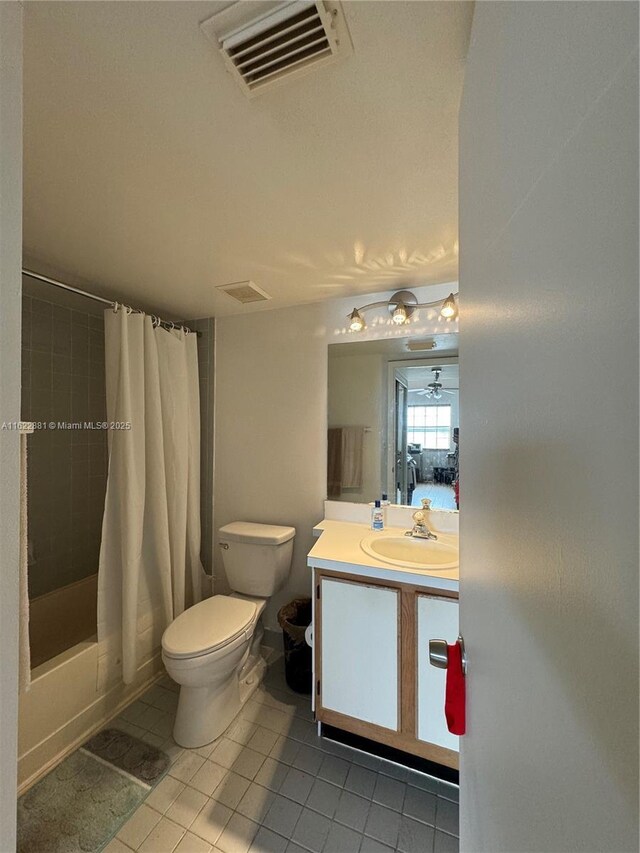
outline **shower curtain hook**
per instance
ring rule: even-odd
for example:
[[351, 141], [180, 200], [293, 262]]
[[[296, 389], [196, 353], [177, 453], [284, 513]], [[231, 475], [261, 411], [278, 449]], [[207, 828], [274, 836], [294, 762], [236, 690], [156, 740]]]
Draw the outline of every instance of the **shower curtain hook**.
[[119, 307], [120, 307], [118, 302], [117, 301], [113, 303], [113, 312], [117, 314]]
[[132, 307], [128, 306], [124, 306], [127, 315], [131, 315], [132, 314], [134, 310]]

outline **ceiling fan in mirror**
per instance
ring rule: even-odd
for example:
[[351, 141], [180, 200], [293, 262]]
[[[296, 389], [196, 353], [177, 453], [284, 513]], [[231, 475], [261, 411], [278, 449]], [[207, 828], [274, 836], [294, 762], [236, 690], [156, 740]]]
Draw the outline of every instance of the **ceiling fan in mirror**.
[[434, 367], [431, 371], [433, 375], [433, 381], [427, 385], [424, 389], [417, 391], [417, 395], [438, 400], [442, 398], [442, 393], [449, 394], [456, 394], [455, 390], [445, 389], [440, 381], [440, 377], [443, 369], [439, 367]]

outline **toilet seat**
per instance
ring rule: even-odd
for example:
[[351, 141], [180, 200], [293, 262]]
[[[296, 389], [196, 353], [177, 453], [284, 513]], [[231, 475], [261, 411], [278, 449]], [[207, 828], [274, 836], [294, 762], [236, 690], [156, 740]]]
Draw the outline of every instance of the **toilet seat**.
[[183, 659], [200, 657], [228, 646], [238, 640], [251, 638], [258, 613], [258, 608], [254, 602], [244, 599], [221, 595], [216, 595], [201, 602], [186, 610], [171, 623], [164, 633], [162, 640], [163, 655], [173, 659]]

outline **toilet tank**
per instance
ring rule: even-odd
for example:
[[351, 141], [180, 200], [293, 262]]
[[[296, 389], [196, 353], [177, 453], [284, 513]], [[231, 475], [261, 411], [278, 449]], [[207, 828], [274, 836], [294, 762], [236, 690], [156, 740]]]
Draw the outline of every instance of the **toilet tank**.
[[281, 588], [288, 577], [291, 565], [295, 531], [294, 527], [270, 525], [250, 522], [233, 522], [219, 528], [219, 542], [228, 583], [233, 591], [247, 595], [268, 598]]

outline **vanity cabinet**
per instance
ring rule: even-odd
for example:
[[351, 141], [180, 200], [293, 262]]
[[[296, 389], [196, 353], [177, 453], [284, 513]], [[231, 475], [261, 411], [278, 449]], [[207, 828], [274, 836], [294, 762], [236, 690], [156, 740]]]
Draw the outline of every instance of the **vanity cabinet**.
[[416, 731], [417, 737], [420, 741], [433, 744], [457, 752], [459, 748], [459, 738], [449, 732], [443, 711], [446, 677], [446, 671], [429, 665], [429, 640], [437, 637], [445, 640], [450, 644], [455, 643], [459, 634], [458, 605], [457, 599], [444, 597], [440, 594], [418, 594], [416, 598], [417, 618], [417, 708]]
[[[391, 730], [397, 729], [399, 717], [397, 686], [400, 663], [399, 657], [400, 645], [398, 622], [400, 595], [397, 589], [351, 582], [340, 578], [321, 577], [320, 597], [322, 602], [322, 704], [327, 710]], [[370, 629], [375, 624], [375, 635]]]
[[450, 767], [458, 768], [458, 738], [448, 733], [444, 715], [444, 671], [430, 666], [428, 658], [429, 639], [440, 637], [454, 643], [458, 632], [458, 593], [315, 568], [314, 641], [316, 688], [315, 706], [317, 719], [324, 723]]

